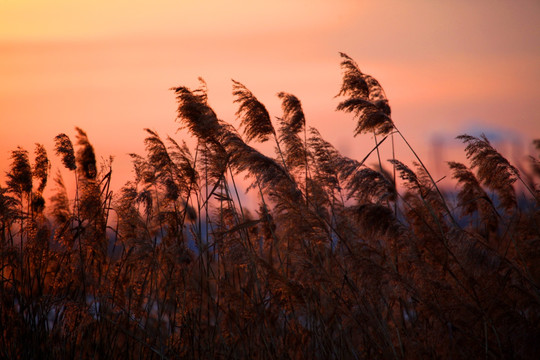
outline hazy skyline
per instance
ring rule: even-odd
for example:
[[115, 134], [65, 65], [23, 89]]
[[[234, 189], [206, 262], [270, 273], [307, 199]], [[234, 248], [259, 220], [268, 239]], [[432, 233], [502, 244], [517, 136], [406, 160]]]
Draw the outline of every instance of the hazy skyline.
[[363, 71], [376, 77], [386, 90], [396, 124], [425, 158], [431, 157], [429, 147], [433, 135], [443, 134], [450, 139], [463, 132], [482, 129], [487, 133], [494, 129], [522, 140], [523, 151], [527, 150], [531, 139], [540, 137], [540, 105], [538, 101], [540, 74], [540, 3], [533, 1], [500, 2], [365, 1], [241, 1], [223, 2], [153, 1], [40, 1], [3, 1], [0, 6], [0, 117], [1, 124], [0, 159], [1, 179], [8, 169], [10, 152], [20, 145], [32, 153], [35, 142], [44, 144], [53, 160], [53, 170], [60, 165], [53, 152], [53, 137], [62, 131], [72, 136], [77, 125], [86, 131], [99, 156], [115, 155], [113, 167], [120, 176], [116, 186], [129, 177], [130, 164], [127, 152], [143, 152], [144, 128], [152, 128], [164, 136], [176, 132], [174, 95], [168, 88], [181, 85], [196, 87], [199, 75], [208, 82], [210, 103], [222, 119], [236, 125], [230, 78], [243, 82], [268, 108], [273, 117], [281, 115], [277, 91], [294, 93], [302, 102], [309, 126], [317, 127], [326, 138], [348, 154], [359, 157], [373, 144], [368, 137], [353, 138], [354, 121], [349, 116], [334, 112], [341, 76], [338, 52], [342, 51], [354, 58]]

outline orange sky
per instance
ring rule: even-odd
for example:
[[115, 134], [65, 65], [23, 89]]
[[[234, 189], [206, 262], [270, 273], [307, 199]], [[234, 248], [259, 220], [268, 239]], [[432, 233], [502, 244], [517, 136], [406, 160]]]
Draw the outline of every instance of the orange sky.
[[[115, 155], [116, 187], [128, 179], [131, 166], [126, 153], [143, 151], [144, 127], [152, 128], [164, 136], [176, 132], [174, 96], [167, 88], [180, 85], [197, 86], [197, 77], [202, 76], [208, 82], [210, 101], [221, 118], [235, 124], [230, 78], [243, 82], [269, 109], [273, 117], [282, 115], [276, 92], [286, 91], [297, 95], [302, 101], [309, 125], [317, 127], [325, 137], [349, 155], [361, 158], [373, 141], [369, 136], [352, 138], [354, 123], [349, 116], [334, 112], [341, 78], [338, 51], [345, 52], [355, 59], [363, 70], [379, 79], [389, 97], [395, 123], [428, 162], [433, 159], [430, 142], [437, 136], [450, 139], [464, 132], [503, 134], [508, 141], [500, 146], [509, 149], [510, 140], [527, 152], [531, 138], [540, 138], [540, 25], [540, 3], [536, 1], [369, 1], [336, 0], [217, 1], [156, 0], [152, 1], [1, 0], [0, 8], [0, 180], [8, 169], [10, 151], [20, 145], [32, 152], [35, 142], [44, 143], [53, 161], [53, 173], [60, 164], [53, 151], [53, 137], [62, 131], [74, 137], [74, 126], [85, 129], [99, 156]], [[401, 160], [409, 161], [412, 157], [404, 152]]]

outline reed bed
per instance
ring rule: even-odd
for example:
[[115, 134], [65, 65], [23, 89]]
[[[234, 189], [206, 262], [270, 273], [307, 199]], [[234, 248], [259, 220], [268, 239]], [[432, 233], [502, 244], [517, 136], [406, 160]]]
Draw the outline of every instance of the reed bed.
[[[75, 145], [67, 134], [57, 135], [55, 151], [67, 174], [75, 179], [75, 194], [68, 194], [60, 172], [53, 177], [56, 189], [50, 200], [43, 197], [51, 166], [45, 147], [37, 144], [33, 163], [26, 149], [13, 150], [5, 187], [0, 187], [0, 358], [15, 359], [417, 359], [536, 358], [540, 352], [540, 159], [535, 154], [528, 169], [520, 171], [506, 160], [485, 137], [461, 136], [469, 163], [449, 162], [449, 171], [457, 182], [456, 197], [443, 192], [393, 121], [388, 99], [378, 81], [361, 71], [353, 59], [342, 53], [343, 80], [337, 110], [350, 113], [356, 124], [354, 136], [375, 138], [376, 144], [363, 160], [345, 157], [314, 128], [309, 128], [299, 99], [290, 93], [279, 92], [283, 113], [275, 123], [265, 107], [247, 87], [236, 80], [232, 83], [240, 129], [220, 120], [208, 103], [205, 82], [197, 90], [179, 86], [172, 89], [178, 103], [177, 122], [197, 140], [193, 148], [147, 128], [146, 154], [132, 154], [134, 177], [114, 196], [111, 189], [112, 160], [99, 165], [87, 134], [77, 127]], [[381, 160], [379, 149], [403, 141], [417, 161], [408, 166], [397, 158]], [[248, 178], [250, 195], [257, 199], [257, 208], [242, 206], [238, 177]], [[275, 154], [264, 154], [256, 149], [256, 142], [274, 142]], [[368, 167], [365, 160], [377, 155], [378, 166]]]

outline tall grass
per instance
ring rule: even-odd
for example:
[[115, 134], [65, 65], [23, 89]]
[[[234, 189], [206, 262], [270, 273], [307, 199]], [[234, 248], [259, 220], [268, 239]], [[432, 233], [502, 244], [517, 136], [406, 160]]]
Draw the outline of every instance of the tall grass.
[[[178, 104], [177, 121], [197, 140], [194, 148], [146, 128], [145, 155], [132, 154], [134, 177], [114, 197], [111, 190], [112, 160], [99, 166], [87, 134], [78, 127], [75, 146], [66, 133], [56, 136], [56, 153], [76, 181], [75, 194], [68, 194], [60, 172], [55, 176], [56, 190], [48, 202], [42, 198], [51, 167], [44, 147], [37, 144], [33, 164], [24, 148], [13, 151], [6, 187], [0, 187], [0, 358], [85, 359], [217, 358], [306, 359], [437, 358], [535, 358], [540, 352], [540, 174], [538, 157], [531, 157], [532, 169], [523, 176], [483, 137], [461, 135], [470, 164], [448, 163], [457, 184], [457, 198], [445, 195], [394, 123], [383, 87], [372, 77], [363, 73], [349, 56], [342, 54], [343, 81], [337, 110], [352, 113], [356, 123], [355, 136], [375, 137], [375, 146], [360, 161], [343, 155], [314, 128], [309, 128], [299, 98], [280, 91], [283, 113], [275, 127], [265, 106], [242, 84], [233, 80], [233, 90], [242, 136], [233, 126], [219, 119], [208, 103], [205, 83], [198, 89], [172, 88]], [[385, 172], [378, 149], [402, 140], [418, 160], [412, 167], [395, 158], [389, 160], [394, 174]], [[238, 176], [249, 178], [249, 191], [258, 201], [258, 208], [246, 208], [241, 201]], [[263, 154], [248, 143], [274, 141], [276, 154]], [[372, 153], [378, 153], [378, 168], [369, 168], [365, 162]], [[517, 195], [514, 184], [520, 181], [528, 193]]]

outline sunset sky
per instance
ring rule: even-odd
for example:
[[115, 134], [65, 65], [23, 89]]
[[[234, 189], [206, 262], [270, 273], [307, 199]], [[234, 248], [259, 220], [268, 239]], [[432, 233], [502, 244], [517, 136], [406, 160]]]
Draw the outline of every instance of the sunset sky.
[[[362, 158], [374, 141], [368, 136], [353, 138], [354, 122], [349, 115], [334, 112], [341, 79], [339, 51], [344, 52], [356, 60], [362, 70], [378, 79], [385, 89], [392, 108], [394, 122], [427, 161], [434, 160], [431, 144], [436, 140], [453, 149], [460, 149], [454, 137], [465, 132], [477, 135], [483, 131], [510, 154], [529, 153], [532, 138], [540, 138], [540, 1], [422, 1], [276, 0], [272, 1], [102, 0], [0, 0], [0, 179], [4, 179], [9, 166], [10, 151], [21, 145], [32, 153], [35, 142], [44, 144], [53, 160], [53, 171], [62, 164], [54, 155], [53, 137], [62, 131], [74, 138], [76, 125], [87, 131], [99, 157], [115, 156], [116, 187], [128, 179], [131, 167], [127, 153], [143, 153], [144, 128], [154, 129], [164, 137], [176, 133], [174, 96], [169, 87], [184, 85], [194, 88], [200, 75], [208, 83], [210, 103], [222, 119], [237, 125], [231, 89], [231, 78], [242, 82], [266, 105], [272, 116], [282, 116], [276, 92], [283, 91], [293, 93], [302, 101], [308, 124], [318, 128], [325, 137], [348, 155]], [[402, 159], [409, 162], [413, 158], [404, 152]]]

